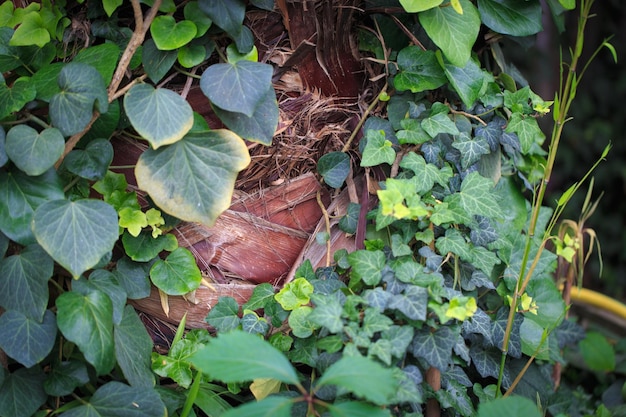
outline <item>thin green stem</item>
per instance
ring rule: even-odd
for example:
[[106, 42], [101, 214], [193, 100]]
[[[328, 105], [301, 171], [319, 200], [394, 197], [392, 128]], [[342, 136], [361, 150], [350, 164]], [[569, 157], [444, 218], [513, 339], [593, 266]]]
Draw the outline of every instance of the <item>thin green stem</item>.
[[196, 374], [195, 378], [189, 390], [185, 403], [181, 412], [180, 417], [188, 417], [191, 411], [198, 394], [202, 377], [202, 372], [198, 370]]

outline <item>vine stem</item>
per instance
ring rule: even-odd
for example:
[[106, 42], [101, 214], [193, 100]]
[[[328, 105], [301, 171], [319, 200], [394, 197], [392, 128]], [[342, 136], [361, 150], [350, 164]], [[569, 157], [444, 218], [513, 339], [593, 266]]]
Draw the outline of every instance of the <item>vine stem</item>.
[[580, 14], [578, 20], [576, 41], [565, 80], [563, 78], [565, 63], [561, 62], [559, 91], [555, 99], [555, 116], [544, 174], [534, 201], [521, 265], [510, 307], [503, 343], [501, 349], [502, 353], [496, 392], [500, 394], [509, 343], [519, 297], [523, 294], [526, 287], [538, 262], [546, 242], [545, 235], [535, 257], [532, 266], [526, 271], [530, 256], [531, 249], [537, 223], [547, 187], [550, 181], [564, 125], [568, 120], [569, 110], [575, 96], [577, 87], [580, 80], [576, 73], [579, 60], [581, 58], [584, 42], [584, 33], [587, 22], [590, 16], [590, 10], [594, 0], [580, 0]]

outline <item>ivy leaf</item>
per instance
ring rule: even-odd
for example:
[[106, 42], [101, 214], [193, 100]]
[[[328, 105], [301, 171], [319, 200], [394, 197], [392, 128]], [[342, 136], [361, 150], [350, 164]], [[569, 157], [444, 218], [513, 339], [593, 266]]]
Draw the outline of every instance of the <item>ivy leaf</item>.
[[435, 245], [438, 251], [443, 255], [450, 253], [458, 255], [464, 260], [471, 261], [472, 257], [470, 249], [470, 245], [465, 239], [462, 233], [456, 229], [451, 228], [445, 231], [445, 235], [437, 238]]
[[493, 75], [486, 71], [482, 70], [479, 64], [475, 59], [471, 58], [463, 66], [449, 65], [451, 64], [440, 62], [448, 79], [463, 102], [467, 107], [471, 107], [477, 99], [483, 95], [489, 83], [494, 81]]
[[114, 71], [115, 71], [120, 54], [120, 49], [118, 45], [112, 42], [108, 42], [98, 45], [91, 45], [87, 48], [81, 50], [71, 62], [82, 63], [93, 66], [101, 75], [107, 86], [110, 84]]
[[500, 138], [501, 138], [506, 124], [506, 120], [499, 116], [497, 116], [488, 122], [486, 126], [480, 125], [475, 128], [475, 136], [483, 138], [489, 145], [491, 151], [494, 152], [497, 150], [500, 144]]
[[152, 388], [142, 387], [131, 387], [118, 381], [111, 381], [99, 387], [89, 400], [82, 404], [63, 413], [64, 417], [109, 416], [148, 417], [160, 416], [164, 416], [167, 412], [164, 404], [156, 390]]
[[385, 265], [385, 256], [383, 252], [379, 250], [374, 251], [362, 250], [358, 250], [348, 255], [348, 259], [352, 268], [351, 275], [363, 281], [367, 285], [373, 286], [378, 284], [382, 277], [382, 270]]
[[408, 318], [412, 320], [417, 320], [424, 321], [426, 317], [428, 298], [428, 289], [414, 285], [411, 285], [400, 294], [395, 294], [391, 296], [388, 302], [387, 308], [392, 309], [396, 309], [402, 313]]
[[272, 87], [271, 81], [273, 70], [271, 65], [243, 60], [232, 63], [222, 63], [212, 65], [205, 70], [201, 77], [200, 88], [213, 104], [221, 109], [231, 112], [242, 113], [248, 117], [253, 117], [257, 107], [267, 99], [267, 93]]
[[340, 188], [343, 184], [349, 173], [350, 169], [350, 158], [346, 153], [337, 151], [324, 154], [317, 162], [317, 168], [318, 172], [323, 178], [325, 183], [334, 188]]
[[421, 125], [424, 130], [432, 137], [442, 134], [458, 135], [460, 133], [457, 127], [447, 114], [443, 113], [437, 113], [421, 121]]
[[122, 237], [122, 242], [126, 253], [133, 261], [140, 262], [147, 262], [155, 258], [160, 252], [165, 251], [171, 252], [178, 248], [178, 242], [175, 236], [170, 234], [160, 235], [154, 238], [149, 231], [142, 231], [137, 237], [133, 237], [130, 233], [125, 233]]
[[416, 46], [412, 45], [401, 50], [398, 54], [397, 61], [400, 71], [394, 78], [394, 85], [398, 91], [402, 91], [409, 90], [414, 93], [425, 91], [435, 90], [443, 85], [447, 80], [445, 75], [438, 63], [434, 52], [429, 50], [425, 51]]
[[52, 276], [54, 264], [52, 260], [39, 245], [34, 244], [26, 247], [19, 253], [5, 258], [0, 261], [0, 305], [9, 311], [19, 312], [29, 319], [41, 322], [47, 307], [49, 295], [48, 280]]
[[369, 289], [364, 291], [363, 295], [366, 300], [370, 306], [377, 308], [381, 311], [384, 311], [387, 307], [392, 294], [380, 287], [376, 287], [373, 289]]
[[152, 354], [152, 368], [156, 374], [165, 378], [170, 378], [183, 388], [188, 389], [192, 382], [193, 376], [191, 368], [190, 358], [198, 349], [200, 345], [191, 341], [186, 339], [182, 339], [173, 345], [166, 356], [155, 353]]
[[282, 396], [270, 396], [258, 401], [249, 402], [235, 408], [228, 410], [220, 415], [223, 417], [292, 417], [292, 408], [294, 404], [293, 398]]
[[312, 297], [315, 307], [312, 312], [308, 316], [308, 320], [312, 321], [320, 326], [326, 327], [331, 333], [339, 333], [343, 328], [343, 322], [341, 318], [343, 308], [341, 296], [343, 294], [339, 292], [335, 292], [334, 294], [328, 295], [323, 295], [313, 294]]
[[422, 144], [432, 140], [432, 137], [425, 131], [421, 125], [420, 121], [416, 119], [404, 119], [400, 122], [402, 129], [397, 132], [397, 138], [400, 144]]
[[245, 3], [241, 0], [200, 0], [199, 3], [200, 10], [202, 10], [214, 23], [225, 31], [230, 35], [238, 33], [241, 29], [245, 14]]
[[150, 32], [157, 47], [161, 50], [175, 50], [185, 45], [195, 38], [197, 31], [196, 25], [192, 21], [184, 20], [177, 22], [173, 16], [169, 15], [156, 16], [150, 26]]
[[29, 368], [42, 361], [51, 351], [54, 346], [56, 338], [56, 322], [54, 314], [50, 310], [46, 310], [42, 321], [34, 320], [15, 310], [7, 310], [0, 317], [0, 347], [9, 356], [26, 367]]
[[552, 329], [558, 326], [565, 316], [566, 307], [560, 291], [555, 284], [550, 278], [532, 279], [529, 283], [527, 289], [528, 294], [532, 297], [532, 301], [536, 303], [537, 307], [537, 314], [529, 315], [530, 319], [536, 322], [545, 329]]
[[507, 410], [507, 416], [512, 417], [539, 417], [542, 415], [539, 411], [536, 403], [529, 399], [518, 395], [514, 395], [506, 397], [500, 397], [488, 402], [479, 402], [477, 417], [500, 417], [502, 414], [502, 410]]
[[452, 359], [452, 350], [455, 346], [458, 334], [454, 332], [452, 328], [448, 327], [441, 327], [433, 332], [428, 329], [423, 329], [418, 331], [412, 342], [410, 349], [415, 358], [423, 358], [432, 366], [443, 372], [447, 369]]
[[86, 127], [91, 120], [95, 105], [97, 110], [101, 113], [106, 113], [108, 109], [108, 96], [103, 78], [97, 70], [90, 65], [79, 63], [69, 63], [64, 66], [58, 77], [58, 81], [61, 91], [53, 96], [50, 101], [50, 116], [53, 124], [66, 136], [70, 136], [80, 132]]
[[[474, 266], [484, 273], [487, 277], [491, 276], [494, 266], [501, 263], [501, 261], [495, 253], [481, 246], [475, 246], [471, 248], [470, 255], [471, 262], [473, 266]], [[490, 281], [486, 284], [493, 285]]]
[[157, 48], [154, 40], [149, 39], [145, 41], [142, 50], [142, 64], [147, 75], [154, 83], [158, 83], [167, 73], [176, 61], [177, 57], [177, 51], [162, 51]]
[[17, 79], [10, 89], [4, 82], [0, 83], [0, 119], [3, 119], [12, 113], [19, 111], [29, 102], [35, 99], [37, 92], [34, 85], [26, 79]]
[[527, 117], [519, 113], [513, 113], [504, 132], [517, 134], [520, 141], [522, 153], [527, 153], [532, 149], [533, 145], [538, 145], [544, 142], [545, 136], [539, 127], [537, 120], [532, 117]]
[[118, 219], [115, 209], [103, 201], [91, 199], [84, 199], [76, 201], [60, 200], [52, 201], [39, 206], [33, 216], [33, 231], [40, 245], [63, 267], [76, 277], [97, 264], [106, 253], [112, 250], [114, 245], [118, 238]]
[[482, 156], [490, 153], [489, 144], [482, 138], [477, 136], [473, 138], [468, 135], [461, 134], [458, 138], [456, 138], [452, 144], [454, 148], [458, 149], [461, 154], [461, 166], [464, 171], [480, 160]]
[[391, 415], [389, 411], [363, 402], [349, 401], [344, 402], [333, 404], [328, 404], [328, 411], [331, 417], [388, 417]]
[[383, 314], [378, 310], [374, 308], [366, 308], [363, 317], [362, 328], [365, 333], [371, 337], [373, 337], [376, 333], [384, 331], [389, 329], [393, 322], [390, 318]]
[[56, 300], [57, 312], [57, 324], [64, 337], [78, 346], [88, 362], [94, 366], [98, 375], [107, 374], [115, 364], [113, 332], [113, 308], [110, 298], [101, 291], [95, 290], [85, 296], [73, 291], [62, 293]]
[[42, 17], [40, 13], [27, 13], [23, 18], [20, 24], [15, 31], [15, 32], [9, 43], [12, 46], [26, 46], [35, 45], [42, 49], [50, 40], [50, 34], [46, 29]]
[[338, 225], [341, 230], [349, 234], [355, 234], [357, 230], [361, 208], [360, 204], [351, 202], [348, 205], [346, 213], [339, 221]]
[[444, 0], [400, 0], [400, 3], [407, 12], [411, 13], [415, 13], [420, 12], [434, 8], [440, 5]]
[[126, 93], [124, 99], [124, 107], [129, 120], [134, 128], [142, 137], [146, 139], [155, 150], [164, 145], [172, 144], [180, 140], [191, 128], [193, 124], [193, 110], [187, 101], [173, 91], [162, 88], [155, 88], [148, 84], [137, 84]]
[[[509, 307], [501, 307], [497, 312], [494, 320], [492, 323], [492, 339], [496, 347], [502, 348], [504, 340], [508, 319]], [[509, 341], [508, 350], [508, 354], [513, 357], [518, 358], [521, 356], [522, 352], [521, 348], [520, 327], [524, 319], [521, 314], [516, 313], [514, 319]]]
[[361, 166], [365, 167], [378, 165], [385, 163], [390, 165], [395, 161], [396, 153], [392, 146], [392, 142], [387, 139], [384, 131], [380, 130], [372, 130], [366, 130], [366, 139], [367, 141], [362, 155]]
[[559, 347], [561, 349], [568, 345], [572, 345], [582, 340], [585, 336], [585, 331], [583, 327], [571, 319], [567, 319], [562, 322], [554, 331], [558, 341]]
[[193, 365], [199, 370], [210, 375], [215, 379], [228, 383], [249, 381], [260, 378], [272, 378], [288, 384], [299, 384], [299, 380], [295, 370], [287, 358], [279, 351], [266, 341], [254, 335], [240, 331], [233, 331], [228, 333], [221, 333], [207, 345], [203, 346], [195, 353], [190, 358]]
[[218, 215], [229, 207], [235, 180], [238, 172], [246, 167], [250, 161], [248, 150], [243, 140], [230, 131], [220, 129], [206, 132], [189, 134], [179, 141], [169, 146], [156, 150], [149, 149], [142, 154], [137, 163], [135, 173], [139, 187], [147, 192], [159, 208], [168, 213], [183, 220], [199, 222], [209, 226], [213, 224]]
[[478, 8], [482, 21], [489, 28], [498, 33], [519, 37], [529, 36], [542, 31], [542, 10], [540, 2], [536, 1], [521, 2], [514, 0], [478, 0]]
[[290, 311], [309, 303], [311, 294], [313, 294], [314, 288], [310, 282], [304, 278], [296, 278], [296, 279], [286, 284], [274, 297], [284, 310]]
[[313, 331], [319, 327], [315, 322], [310, 321], [308, 317], [314, 309], [308, 306], [302, 305], [293, 309], [289, 315], [288, 320], [288, 324], [291, 329], [294, 336], [301, 339], [307, 338], [313, 334]]
[[228, 332], [237, 328], [240, 324], [239, 311], [239, 306], [235, 298], [222, 296], [218, 298], [218, 302], [209, 312], [206, 318], [207, 323], [217, 329], [219, 333]]
[[6, 136], [5, 150], [8, 156], [16, 165], [19, 169], [31, 176], [37, 176], [42, 174], [52, 167], [62, 154], [65, 146], [65, 141], [63, 136], [59, 130], [54, 128], [48, 128], [38, 132], [30, 126], [24, 125], [17, 125], [10, 129]]
[[247, 310], [253, 310], [264, 309], [267, 305], [273, 301], [275, 293], [274, 287], [268, 283], [264, 283], [255, 286], [251, 296], [245, 304], [243, 304], [242, 309]]
[[117, 269], [115, 270], [115, 274], [119, 283], [126, 293], [128, 299], [139, 299], [148, 297], [150, 293], [149, 269], [152, 264], [148, 263], [133, 262], [127, 257], [125, 256], [117, 261]]
[[119, 324], [114, 325], [115, 356], [125, 378], [133, 387], [141, 387], [150, 388], [154, 386], [155, 382], [155, 378], [150, 366], [150, 360], [153, 342], [144, 325], [132, 306], [127, 305], [124, 309], [122, 318]]
[[184, 8], [184, 15], [185, 19], [194, 23], [197, 29], [196, 38], [202, 37], [208, 30], [212, 26], [212, 21], [200, 8], [198, 2], [192, 2], [186, 4]]
[[380, 336], [383, 339], [390, 340], [390, 346], [389, 353], [396, 358], [400, 358], [404, 356], [414, 336], [414, 328], [409, 325], [392, 325], [383, 331]]
[[353, 393], [357, 396], [365, 399], [379, 405], [389, 404], [394, 394], [398, 387], [398, 381], [394, 376], [392, 370], [384, 367], [370, 359], [359, 356], [344, 356], [325, 370], [322, 376], [317, 380], [316, 387], [319, 388], [325, 386], [332, 385], [343, 388]]
[[447, 59], [454, 65], [460, 67], [464, 67], [470, 58], [472, 48], [478, 36], [481, 22], [480, 16], [475, 6], [468, 0], [460, 0], [461, 5], [463, 10], [463, 14], [459, 14], [451, 7], [438, 7], [432, 8], [423, 12], [418, 15], [421, 24], [428, 35], [433, 41], [443, 52]]
[[481, 176], [478, 172], [470, 172], [462, 181], [460, 193], [460, 201], [461, 205], [469, 215], [480, 215], [491, 218], [503, 218], [502, 210], [498, 202], [492, 192], [494, 186], [491, 180]]
[[122, 319], [123, 314], [127, 299], [125, 291], [119, 284], [113, 273], [103, 269], [97, 269], [90, 274], [88, 279], [81, 277], [77, 280], [73, 282], [72, 290], [85, 295], [95, 290], [99, 290], [108, 295], [111, 300], [113, 308], [113, 320], [114, 324], [119, 324]]
[[242, 330], [252, 334], [258, 334], [265, 335], [269, 329], [269, 324], [265, 318], [260, 317], [254, 312], [245, 313], [241, 319]]
[[178, 247], [167, 256], [165, 260], [158, 259], [152, 266], [150, 270], [150, 277], [155, 286], [168, 295], [181, 295], [186, 294], [198, 288], [202, 279], [201, 273], [197, 265], [193, 254], [187, 249], [182, 247]]
[[251, 116], [238, 112], [226, 111], [214, 105], [212, 108], [215, 113], [226, 126], [241, 137], [247, 140], [260, 143], [264, 145], [271, 145], [279, 120], [279, 111], [274, 88], [270, 86], [258, 104]]
[[439, 168], [433, 164], [427, 163], [422, 155], [416, 154], [415, 152], [411, 152], [405, 155], [400, 163], [400, 167], [409, 169], [415, 173], [415, 178], [417, 178], [417, 192], [421, 194], [432, 189], [435, 183], [439, 184], [443, 187], [447, 186], [448, 182], [453, 175], [452, 170], [448, 164], [441, 168]]
[[71, 360], [73, 361], [53, 362], [51, 366], [51, 371], [47, 376], [44, 382], [44, 389], [48, 395], [57, 396], [63, 396], [68, 395], [73, 392], [76, 388], [89, 382], [89, 375], [87, 369], [87, 364], [81, 360]]
[[8, 417], [20, 417], [33, 415], [39, 407], [45, 403], [47, 396], [43, 388], [43, 384], [45, 377], [44, 373], [37, 367], [30, 368], [21, 368], [14, 372], [5, 375], [4, 368], [0, 373], [0, 415]]
[[113, 159], [114, 150], [110, 142], [105, 139], [96, 139], [89, 142], [84, 150], [80, 149], [75, 149], [70, 152], [64, 160], [65, 167], [71, 172], [83, 178], [93, 181], [100, 180], [104, 178]]

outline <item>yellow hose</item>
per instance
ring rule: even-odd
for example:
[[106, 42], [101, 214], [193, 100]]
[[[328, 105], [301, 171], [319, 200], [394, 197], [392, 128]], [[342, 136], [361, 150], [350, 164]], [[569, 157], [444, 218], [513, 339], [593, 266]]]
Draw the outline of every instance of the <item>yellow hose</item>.
[[576, 304], [580, 303], [594, 306], [611, 313], [621, 318], [626, 320], [626, 305], [618, 301], [603, 294], [584, 288], [572, 288], [571, 293], [571, 300]]

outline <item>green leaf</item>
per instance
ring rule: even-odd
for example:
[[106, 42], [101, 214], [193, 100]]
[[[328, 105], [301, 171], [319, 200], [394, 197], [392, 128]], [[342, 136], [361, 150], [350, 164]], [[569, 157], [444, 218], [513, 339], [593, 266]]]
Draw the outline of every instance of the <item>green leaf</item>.
[[0, 317], [0, 347], [7, 355], [28, 368], [42, 361], [51, 351], [54, 346], [56, 338], [56, 322], [54, 314], [48, 309], [43, 316], [43, 321], [34, 320], [15, 310], [7, 310]]
[[427, 307], [428, 303], [428, 291], [426, 288], [415, 285], [411, 285], [402, 293], [393, 295], [389, 298], [387, 306], [388, 309], [396, 309], [406, 316], [408, 319], [422, 321], [426, 320]]
[[539, 417], [542, 415], [539, 411], [537, 406], [534, 402], [527, 398], [521, 396], [514, 395], [507, 397], [500, 397], [488, 402], [482, 402], [479, 404], [477, 417], [501, 417], [504, 409], [506, 412], [507, 417]]
[[51, 369], [44, 383], [44, 389], [48, 395], [57, 396], [61, 397], [70, 394], [79, 386], [86, 385], [89, 381], [89, 377], [86, 363], [81, 360], [71, 360], [73, 361], [53, 362]]
[[433, 164], [426, 163], [424, 156], [411, 152], [404, 156], [400, 163], [400, 167], [408, 169], [414, 172], [417, 184], [417, 193], [422, 194], [432, 189], [435, 183], [439, 184], [443, 187], [447, 186], [448, 182], [453, 175], [452, 170], [448, 164], [441, 168], [440, 168]]
[[171, 234], [160, 235], [154, 238], [149, 231], [142, 231], [137, 237], [133, 237], [130, 233], [125, 233], [122, 237], [122, 242], [126, 253], [133, 261], [140, 262], [147, 262], [155, 258], [161, 252], [165, 250], [171, 252], [178, 248], [178, 242], [175, 236]]
[[289, 397], [277, 396], [270, 396], [272, 397], [267, 397], [260, 401], [249, 402], [233, 409], [229, 410], [222, 414], [221, 417], [291, 417], [292, 415], [291, 411], [294, 403], [294, 399]]
[[267, 283], [263, 283], [255, 286], [251, 296], [248, 300], [242, 307], [245, 310], [253, 310], [264, 309], [269, 303], [273, 302], [275, 292], [274, 288], [271, 284]]
[[190, 292], [198, 288], [202, 279], [201, 273], [197, 265], [193, 254], [187, 249], [182, 247], [178, 247], [167, 256], [165, 260], [157, 260], [150, 269], [150, 277], [155, 286], [164, 292], [169, 295], [182, 295]]
[[480, 16], [475, 6], [468, 0], [460, 0], [461, 5], [463, 10], [463, 14], [457, 13], [453, 7], [438, 7], [432, 8], [423, 12], [418, 15], [421, 24], [428, 35], [433, 41], [442, 51], [448, 60], [454, 65], [461, 67], [465, 66], [471, 55], [472, 48], [478, 36], [481, 22]]
[[521, 151], [525, 154], [529, 152], [535, 144], [540, 145], [545, 140], [545, 136], [539, 127], [537, 120], [534, 118], [525, 116], [519, 113], [513, 113], [504, 132], [516, 133], [519, 138], [521, 146]]
[[96, 69], [99, 72], [107, 86], [110, 84], [114, 72], [116, 68], [120, 53], [120, 48], [114, 42], [108, 42], [98, 45], [93, 45], [81, 50], [72, 61], [75, 63], [82, 63], [90, 65]]
[[245, 14], [245, 3], [241, 0], [199, 0], [199, 7], [214, 23], [230, 35], [240, 33]]
[[317, 162], [317, 168], [318, 172], [323, 178], [325, 183], [334, 188], [340, 188], [343, 184], [349, 173], [350, 169], [350, 158], [346, 153], [337, 151], [324, 154]]
[[300, 339], [305, 339], [312, 335], [313, 333], [319, 326], [315, 323], [309, 320], [308, 317], [314, 309], [308, 306], [298, 306], [290, 312], [288, 319], [288, 324], [294, 336]]
[[269, 324], [265, 318], [260, 317], [254, 312], [246, 312], [241, 319], [242, 330], [243, 330], [249, 333], [265, 335], [269, 329]]
[[414, 93], [425, 91], [434, 90], [446, 83], [447, 79], [438, 62], [434, 52], [427, 50], [425, 51], [416, 46], [412, 45], [401, 50], [398, 54], [397, 61], [400, 71], [393, 79], [394, 85], [398, 91], [404, 91], [408, 90]]
[[253, 117], [257, 107], [267, 100], [267, 93], [271, 88], [272, 84], [271, 80], [273, 72], [272, 65], [242, 60], [234, 63], [222, 63], [212, 65], [205, 70], [201, 77], [200, 84], [201, 90], [215, 106], [228, 112], [242, 113], [248, 117]]
[[391, 415], [389, 410], [385, 409], [361, 402], [349, 401], [333, 404], [328, 404], [328, 410], [331, 417], [388, 417]]
[[90, 65], [79, 63], [70, 63], [65, 65], [59, 74], [58, 81], [61, 91], [53, 96], [50, 101], [50, 116], [53, 124], [66, 136], [70, 136], [80, 132], [86, 128], [92, 117], [94, 106], [101, 113], [105, 113], [108, 109], [108, 97], [104, 81], [98, 71]]
[[235, 329], [240, 325], [239, 310], [239, 306], [237, 302], [234, 298], [225, 296], [220, 296], [217, 304], [211, 308], [206, 318], [207, 323], [217, 329], [219, 333], [228, 332]]
[[49, 295], [48, 286], [48, 281], [52, 276], [54, 264], [52, 260], [39, 245], [31, 245], [22, 249], [20, 253], [5, 258], [0, 261], [0, 305], [7, 310], [19, 312], [28, 318], [41, 322], [47, 307]]
[[428, 142], [433, 139], [422, 127], [420, 121], [416, 119], [403, 119], [400, 123], [403, 130], [399, 130], [397, 133], [397, 137], [400, 144], [420, 144]]
[[501, 261], [498, 257], [497, 254], [481, 246], [473, 246], [470, 252], [471, 260], [472, 264], [478, 269], [485, 273], [487, 276], [491, 276], [492, 271], [494, 266], [501, 263]]
[[452, 143], [453, 148], [458, 149], [461, 154], [461, 166], [463, 170], [468, 169], [468, 168], [481, 160], [482, 156], [490, 153], [489, 143], [481, 137], [473, 137], [463, 134]]
[[278, 125], [279, 117], [279, 111], [274, 88], [270, 86], [250, 117], [245, 114], [240, 112], [234, 112], [223, 110], [216, 106], [212, 106], [215, 113], [226, 126], [244, 139], [260, 143], [264, 145], [271, 145], [274, 134]]
[[595, 371], [610, 372], [615, 369], [616, 361], [614, 348], [608, 341], [605, 336], [597, 332], [591, 331], [586, 334], [585, 339], [579, 342], [579, 348], [585, 363], [589, 368]]
[[198, 370], [226, 383], [243, 382], [261, 378], [272, 378], [288, 384], [299, 384], [299, 380], [295, 370], [287, 358], [270, 344], [257, 336], [240, 331], [233, 331], [229, 333], [220, 334], [207, 345], [200, 348], [191, 358], [191, 362]]
[[167, 411], [158, 393], [153, 388], [135, 387], [131, 387], [118, 381], [111, 381], [99, 387], [89, 400], [76, 407], [64, 412], [62, 417], [106, 417], [110, 416], [125, 417], [167, 417]]
[[346, 213], [339, 221], [338, 225], [341, 230], [349, 234], [355, 234], [357, 230], [361, 208], [360, 204], [350, 202], [348, 206]]
[[201, 10], [198, 2], [190, 2], [185, 5], [183, 12], [185, 20], [190, 21], [194, 23], [197, 29], [196, 38], [202, 37], [208, 30], [212, 24], [212, 20]]
[[160, 15], [155, 18], [150, 26], [150, 32], [157, 47], [161, 50], [172, 50], [177, 49], [185, 45], [195, 38], [197, 31], [195, 24], [191, 21], [185, 20], [178, 22], [170, 15]]
[[476, 100], [483, 96], [489, 83], [494, 81], [493, 75], [482, 69], [476, 59], [470, 58], [464, 66], [459, 66], [451, 65], [447, 63], [443, 63], [444, 72], [453, 87], [463, 102], [468, 108], [472, 106]]
[[191, 68], [202, 63], [209, 56], [209, 52], [206, 46], [202, 44], [188, 44], [178, 49], [177, 53], [177, 57], [179, 64], [185, 68]]
[[81, 177], [92, 181], [96, 181], [104, 178], [111, 163], [113, 158], [113, 148], [109, 141], [105, 139], [97, 139], [88, 143], [85, 149], [75, 149], [70, 152], [64, 160], [65, 167], [71, 172]]
[[407, 12], [412, 13], [416, 13], [431, 9], [436, 7], [440, 5], [444, 0], [400, 0], [400, 3]]
[[117, 269], [115, 270], [115, 274], [119, 283], [125, 290], [128, 299], [139, 299], [149, 297], [151, 285], [149, 278], [149, 269], [152, 264], [146, 263], [134, 262], [125, 256], [117, 261]]
[[142, 54], [142, 64], [148, 76], [154, 83], [158, 83], [167, 73], [170, 70], [177, 58], [177, 51], [162, 51], [158, 49], [152, 39], [148, 39], [143, 45]]
[[3, 119], [12, 113], [20, 111], [26, 104], [35, 99], [37, 92], [33, 83], [24, 78], [17, 79], [10, 88], [4, 83], [0, 83], [0, 119]]
[[308, 315], [308, 319], [320, 326], [326, 327], [331, 333], [339, 333], [343, 328], [343, 322], [341, 317], [343, 310], [342, 297], [340, 292], [336, 292], [332, 294], [326, 295], [313, 294], [312, 297], [315, 307], [312, 312]]
[[124, 106], [127, 115], [134, 129], [145, 139], [149, 142], [153, 149], [157, 149], [162, 146], [172, 144], [180, 140], [191, 128], [193, 124], [193, 112], [188, 102], [179, 95], [170, 90], [162, 88], [155, 88], [148, 84], [137, 84], [130, 89], [124, 98]]
[[24, 17], [20, 24], [15, 31], [15, 32], [9, 43], [12, 46], [24, 46], [35, 45], [42, 49], [50, 40], [50, 34], [46, 29], [40, 13], [27, 13]]
[[296, 309], [298, 307], [309, 303], [311, 294], [313, 294], [314, 288], [310, 282], [304, 278], [297, 278], [285, 285], [274, 297], [276, 301], [280, 304], [283, 309], [288, 311]]
[[452, 360], [452, 350], [457, 342], [458, 332], [453, 331], [450, 327], [441, 327], [433, 332], [428, 329], [423, 329], [419, 331], [414, 338], [410, 348], [412, 353], [415, 358], [423, 358], [432, 366], [444, 372]]
[[436, 135], [445, 133], [453, 135], [457, 135], [460, 133], [454, 122], [450, 118], [447, 114], [443, 113], [437, 113], [432, 116], [425, 119], [421, 122], [421, 126], [431, 137], [435, 137]]
[[[110, 17], [117, 8], [122, 5], [123, 1], [124, 0], [103, 0], [103, 7], [108, 17], [109, 16]], [[91, 48], [86, 48], [89, 49]]]
[[110, 298], [102, 292], [95, 290], [86, 295], [82, 295], [72, 291], [61, 294], [56, 300], [57, 312], [57, 324], [64, 337], [77, 345], [89, 363], [93, 365], [99, 375], [105, 374], [111, 371], [116, 362], [114, 350], [113, 329], [113, 308]]
[[55, 170], [51, 169], [38, 177], [32, 177], [20, 172], [10, 172], [3, 170], [0, 174], [0, 230], [12, 240], [24, 245], [36, 242], [30, 226], [35, 209], [48, 201], [64, 198], [63, 185]]
[[38, 132], [30, 126], [24, 125], [17, 125], [10, 129], [6, 136], [6, 152], [8, 156], [16, 165], [21, 170], [31, 176], [37, 176], [42, 174], [52, 167], [63, 153], [65, 145], [65, 141], [63, 136], [59, 130], [54, 128], [48, 128]]
[[331, 385], [343, 388], [353, 393], [357, 396], [365, 399], [379, 405], [389, 404], [394, 394], [398, 387], [398, 380], [394, 378], [393, 371], [384, 367], [370, 359], [358, 356], [345, 356], [329, 367], [317, 381], [316, 388]]
[[115, 209], [103, 201], [91, 199], [85, 199], [76, 201], [62, 200], [52, 201], [39, 206], [33, 216], [33, 230], [38, 242], [59, 264], [65, 268], [75, 277], [96, 265], [107, 252], [111, 251], [118, 238], [118, 221]]
[[384, 267], [386, 262], [384, 252], [378, 250], [374, 251], [362, 250], [358, 250], [348, 255], [348, 259], [352, 268], [351, 275], [356, 277], [363, 281], [367, 285], [373, 286], [378, 284], [382, 277], [382, 270]]
[[225, 130], [214, 130], [206, 132], [189, 134], [175, 144], [156, 150], [149, 149], [142, 154], [137, 163], [135, 173], [139, 187], [147, 192], [159, 208], [168, 213], [183, 220], [199, 222], [209, 226], [213, 224], [218, 215], [229, 207], [237, 173], [249, 164], [250, 158], [245, 142], [232, 132]]
[[186, 339], [182, 339], [173, 345], [166, 356], [155, 353], [152, 354], [152, 369], [160, 376], [173, 379], [177, 384], [186, 389], [192, 384], [193, 374], [189, 359], [198, 349], [200, 345], [191, 341]]
[[489, 28], [498, 33], [518, 37], [529, 36], [542, 31], [542, 10], [540, 1], [527, 1], [521, 2], [514, 0], [478, 0], [478, 8], [482, 21]]
[[40, 406], [45, 403], [47, 396], [43, 388], [43, 383], [45, 376], [41, 370], [36, 366], [31, 368], [22, 368], [4, 377], [4, 368], [0, 373], [0, 414], [4, 417], [17, 417], [32, 416]]
[[472, 172], [463, 179], [460, 192], [461, 204], [466, 211], [472, 215], [480, 215], [491, 218], [502, 218], [503, 214], [502, 210], [497, 200], [492, 191], [494, 187], [491, 180], [481, 176], [478, 172]]
[[445, 231], [445, 235], [437, 238], [435, 245], [439, 253], [443, 255], [450, 253], [458, 255], [465, 260], [471, 260], [472, 258], [470, 250], [470, 245], [466, 240], [463, 234], [457, 229], [451, 228]]
[[387, 140], [384, 131], [371, 129], [366, 131], [366, 139], [367, 141], [362, 155], [361, 166], [366, 167], [379, 165], [383, 163], [391, 164], [395, 161], [396, 153], [391, 142]]
[[557, 287], [553, 280], [550, 277], [546, 279], [534, 279], [529, 282], [527, 289], [528, 294], [532, 297], [532, 301], [536, 303], [537, 307], [537, 314], [528, 315], [531, 319], [539, 324], [546, 329], [552, 329], [558, 326], [564, 318], [567, 309], [560, 290]]
[[123, 288], [119, 284], [114, 274], [104, 269], [97, 269], [90, 274], [88, 279], [81, 277], [77, 280], [73, 282], [72, 290], [82, 295], [86, 295], [95, 290], [98, 290], [104, 293], [111, 299], [113, 310], [113, 323], [117, 325], [122, 319], [127, 299], [126, 293]]

